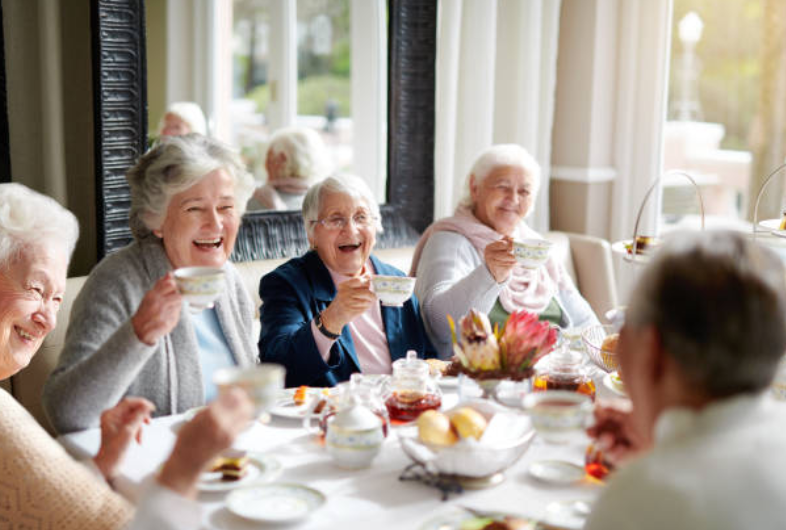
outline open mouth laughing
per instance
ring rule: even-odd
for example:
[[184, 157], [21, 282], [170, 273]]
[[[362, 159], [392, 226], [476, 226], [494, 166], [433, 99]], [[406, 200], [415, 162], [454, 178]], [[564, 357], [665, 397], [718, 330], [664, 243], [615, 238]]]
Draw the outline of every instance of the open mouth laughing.
[[223, 243], [223, 238], [221, 237], [211, 239], [198, 239], [193, 241], [193, 243], [196, 247], [200, 249], [207, 250], [217, 249], [221, 247]]
[[25, 330], [18, 326], [14, 326], [14, 330], [19, 338], [24, 342], [29, 343], [27, 342], [32, 342], [37, 341], [38, 337], [31, 333]]
[[357, 243], [353, 243], [339, 244], [338, 247], [339, 251], [343, 253], [351, 253], [360, 249], [363, 243], [359, 242]]

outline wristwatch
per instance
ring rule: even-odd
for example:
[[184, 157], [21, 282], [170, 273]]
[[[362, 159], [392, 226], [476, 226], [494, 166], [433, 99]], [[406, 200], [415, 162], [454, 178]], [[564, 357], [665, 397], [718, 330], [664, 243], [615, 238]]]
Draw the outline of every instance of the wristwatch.
[[327, 329], [322, 321], [321, 313], [316, 315], [314, 322], [319, 331], [325, 336], [330, 339], [334, 340], [339, 338], [340, 334], [333, 333]]

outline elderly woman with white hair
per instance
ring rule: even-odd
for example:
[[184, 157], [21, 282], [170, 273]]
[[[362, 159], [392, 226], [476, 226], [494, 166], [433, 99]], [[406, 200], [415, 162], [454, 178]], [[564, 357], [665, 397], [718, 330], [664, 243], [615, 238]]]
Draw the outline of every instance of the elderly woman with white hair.
[[786, 406], [770, 401], [767, 391], [786, 349], [786, 268], [776, 253], [748, 239], [745, 234], [718, 231], [678, 234], [667, 240], [641, 275], [629, 301], [618, 345], [619, 360], [631, 405], [626, 412], [602, 408], [596, 411], [597, 420], [590, 432], [608, 460], [619, 465], [592, 510], [586, 528], [591, 530], [644, 529], [786, 529], [786, 480]]
[[370, 287], [371, 277], [375, 274], [405, 276], [401, 271], [384, 263], [371, 254], [376, 241], [376, 233], [381, 230], [379, 209], [367, 185], [358, 177], [346, 175], [327, 178], [309, 189], [303, 204], [303, 217], [311, 248], [305, 255], [291, 260], [263, 277], [260, 284], [262, 330], [259, 343], [260, 359], [286, 366], [286, 385], [332, 386], [348, 379], [352, 373], [390, 374], [392, 362], [405, 356], [408, 350], [414, 350], [422, 357], [433, 357], [435, 353], [427, 337], [420, 317], [417, 299], [413, 296], [400, 307], [382, 307]]
[[[144, 155], [126, 175], [132, 192], [130, 222], [135, 241], [96, 265], [75, 301], [61, 357], [44, 389], [44, 405], [51, 422], [60, 433], [97, 426], [100, 412], [127, 395], [143, 396], [154, 403], [156, 415], [175, 414], [206, 403], [217, 394], [212, 375], [219, 367], [255, 364], [256, 354], [252, 331], [254, 308], [240, 276], [229, 261], [244, 210], [254, 185], [236, 153], [214, 139], [198, 135], [168, 137]], [[220, 268], [225, 272], [225, 288], [213, 307], [196, 314], [180, 310], [183, 304], [172, 270], [192, 266]]]
[[586, 301], [582, 298], [562, 265], [551, 256], [543, 267], [533, 270], [526, 269], [517, 263], [512, 244], [516, 240], [542, 238], [539, 234], [527, 226], [524, 220], [533, 207], [540, 181], [540, 167], [524, 148], [513, 144], [491, 146], [477, 159], [467, 179], [468, 193], [451, 217], [435, 222], [421, 237], [413, 258], [411, 274], [418, 276], [415, 291], [422, 303], [425, 324], [431, 339], [443, 357], [451, 356], [451, 334], [446, 315], [460, 317], [473, 308], [488, 314], [492, 323], [503, 323], [513, 310], [526, 310], [562, 327], [574, 327], [597, 323], [597, 319]]
[[159, 137], [174, 136], [179, 136], [194, 133], [206, 135], [207, 131], [206, 119], [199, 105], [193, 102], [184, 101], [171, 103], [168, 107], [159, 125]]
[[[0, 519], [11, 528], [28, 528], [33, 520], [41, 527], [63, 529], [184, 529], [197, 527], [201, 520], [199, 507], [193, 500], [200, 470], [231, 442], [250, 416], [251, 404], [241, 391], [223, 394], [221, 399], [179, 432], [175, 448], [157, 478], [148, 485], [135, 515], [130, 505], [109, 487], [132, 440], [140, 440], [141, 431], [153, 405], [141, 398], [127, 398], [101, 415], [101, 446], [95, 458], [80, 465], [69, 457], [62, 448], [11, 395], [0, 389], [0, 466], [4, 493], [15, 501], [0, 503]], [[56, 316], [64, 293], [68, 263], [78, 236], [78, 225], [75, 217], [51, 198], [39, 194], [19, 184], [0, 184], [0, 380], [10, 377], [28, 365], [46, 337], [56, 326]]]
[[267, 183], [254, 191], [254, 198], [264, 209], [281, 210], [297, 210], [301, 208], [306, 192], [310, 186], [330, 173], [331, 165], [325, 144], [319, 134], [312, 129], [304, 127], [291, 127], [278, 130], [271, 138], [266, 155], [265, 166], [268, 177]]

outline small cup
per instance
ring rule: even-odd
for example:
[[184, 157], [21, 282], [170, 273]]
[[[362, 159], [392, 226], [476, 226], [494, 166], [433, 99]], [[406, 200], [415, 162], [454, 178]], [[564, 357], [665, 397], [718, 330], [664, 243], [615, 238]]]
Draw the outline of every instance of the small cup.
[[558, 390], [548, 390], [529, 394], [524, 399], [524, 408], [528, 411], [533, 425], [540, 436], [549, 443], [566, 443], [587, 427], [594, 407], [589, 396], [575, 392]]
[[392, 276], [377, 275], [372, 278], [371, 283], [371, 289], [376, 295], [384, 306], [399, 307], [412, 296], [416, 279], [412, 277]]
[[550, 249], [554, 242], [544, 239], [525, 239], [518, 241], [514, 241], [514, 254], [518, 262], [526, 269], [536, 269], [545, 264], [549, 256]]
[[220, 391], [233, 387], [241, 388], [248, 394], [255, 407], [255, 416], [259, 417], [262, 413], [270, 409], [275, 403], [279, 392], [284, 386], [285, 370], [283, 366], [272, 363], [263, 363], [249, 367], [239, 367], [223, 368], [216, 371], [213, 377], [214, 382]]
[[221, 268], [201, 267], [185, 267], [176, 269], [174, 273], [175, 280], [181, 295], [188, 303], [193, 312], [197, 312], [212, 307], [215, 300], [225, 289], [225, 273]]

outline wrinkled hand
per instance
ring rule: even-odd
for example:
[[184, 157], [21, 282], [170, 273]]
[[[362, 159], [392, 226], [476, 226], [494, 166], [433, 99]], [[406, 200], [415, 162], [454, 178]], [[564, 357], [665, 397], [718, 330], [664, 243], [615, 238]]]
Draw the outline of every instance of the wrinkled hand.
[[484, 260], [489, 271], [497, 283], [501, 283], [508, 279], [512, 270], [515, 266], [517, 262], [513, 250], [514, 246], [512, 237], [504, 236], [499, 240], [495, 241], [487, 245], [484, 250]]
[[159, 483], [182, 495], [193, 498], [196, 494], [196, 484], [205, 467], [222, 451], [230, 447], [237, 435], [248, 426], [253, 414], [253, 405], [245, 392], [237, 388], [231, 388], [220, 393], [219, 398], [198, 414], [180, 429], [173, 451], [163, 467], [158, 479]]
[[143, 398], [129, 397], [122, 400], [114, 407], [103, 412], [100, 418], [101, 440], [101, 445], [98, 453], [94, 459], [96, 465], [108, 481], [116, 476], [120, 464], [133, 438], [140, 444], [142, 437], [142, 425], [150, 422], [150, 415], [155, 408], [151, 402]]
[[632, 412], [609, 406], [596, 406], [594, 412], [595, 424], [587, 430], [587, 434], [594, 439], [608, 460], [616, 466], [649, 448], [651, 444], [638, 430], [633, 421]]
[[325, 327], [333, 333], [340, 334], [344, 326], [366, 311], [373, 304], [377, 302], [376, 296], [370, 289], [370, 279], [367, 275], [359, 277], [352, 278], [338, 285], [336, 296], [329, 306], [322, 312], [322, 321]]
[[173, 272], [170, 272], [156, 282], [154, 286], [146, 293], [140, 305], [132, 319], [132, 325], [138, 339], [148, 345], [153, 345], [163, 336], [170, 332], [178, 323], [180, 316], [182, 300], [175, 281]]

